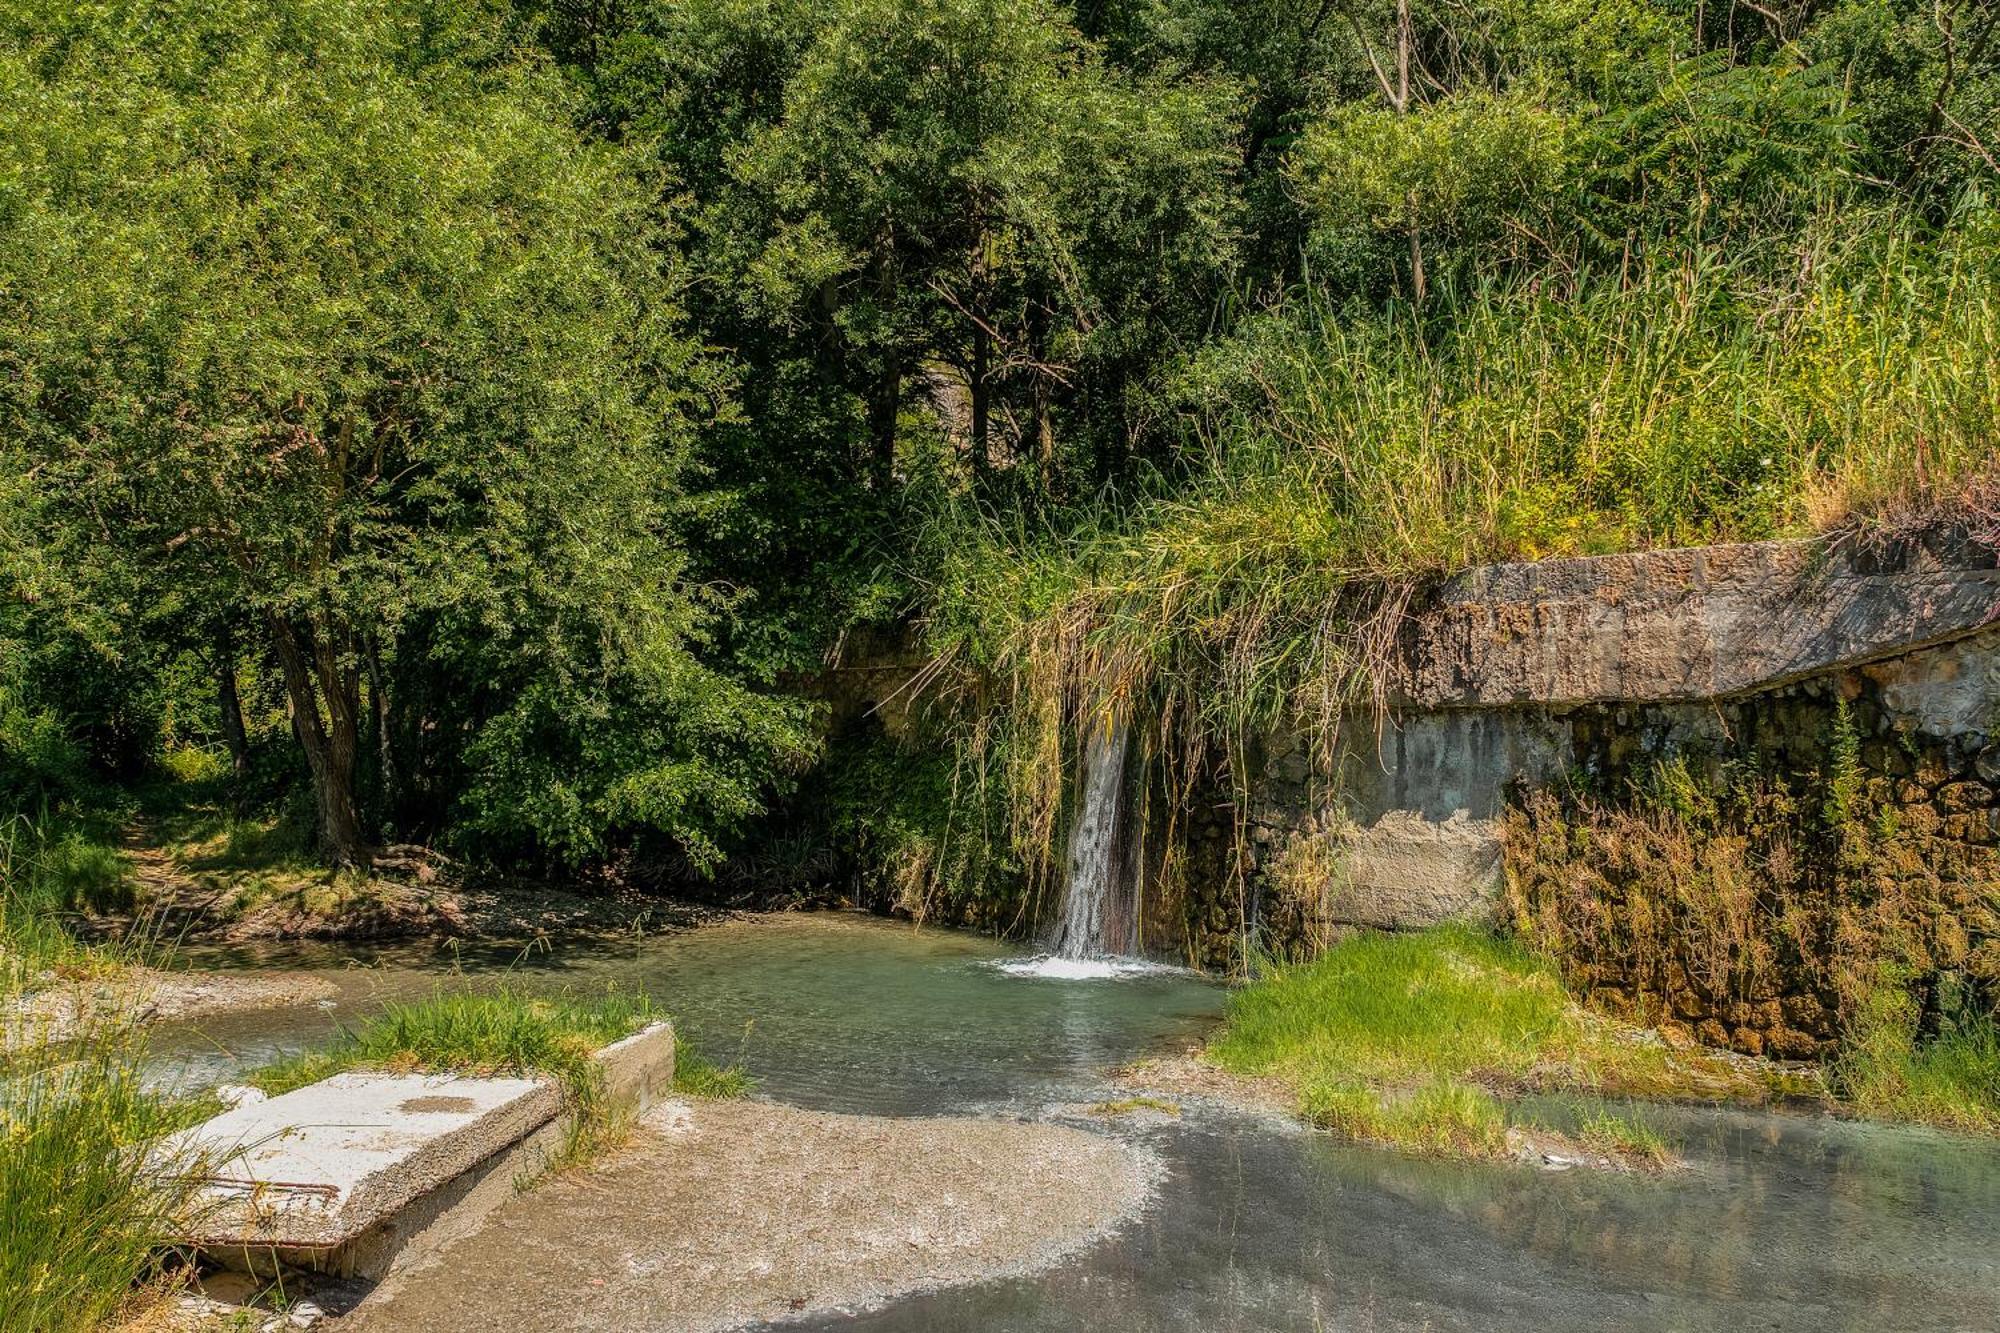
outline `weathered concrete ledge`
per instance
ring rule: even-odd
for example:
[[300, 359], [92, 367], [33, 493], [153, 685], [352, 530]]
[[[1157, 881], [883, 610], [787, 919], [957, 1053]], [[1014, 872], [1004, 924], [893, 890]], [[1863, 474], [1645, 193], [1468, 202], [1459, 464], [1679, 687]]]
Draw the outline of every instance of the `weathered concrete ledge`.
[[1941, 536], [1880, 550], [1834, 548], [1817, 541], [1751, 543], [1484, 566], [1450, 579], [1409, 626], [1397, 696], [1405, 708], [1692, 701], [1732, 696], [1941, 644], [2000, 622], [2000, 574], [1993, 549]]
[[[238, 1106], [168, 1141], [164, 1154], [196, 1162], [206, 1181], [191, 1224], [179, 1241], [225, 1267], [267, 1272], [286, 1267], [378, 1280], [393, 1268], [471, 1230], [483, 1216], [549, 1167], [576, 1127], [556, 1085], [541, 1079], [349, 1072], [271, 1099]], [[597, 1052], [610, 1112], [622, 1116], [640, 1115], [672, 1088], [674, 1048], [672, 1025], [659, 1023]]]
[[[1188, 829], [1197, 899], [1185, 908], [1185, 952], [1203, 962], [1226, 964], [1242, 911], [1233, 888], [1240, 865], [1249, 871], [1248, 912], [1277, 938], [1297, 940], [1332, 927], [1407, 928], [1491, 916], [1503, 885], [1500, 819], [1517, 784], [1547, 783], [1568, 772], [1622, 773], [1667, 753], [1782, 756], [1783, 763], [1811, 767], [1824, 761], [1828, 720], [1838, 704], [1865, 726], [1870, 773], [1903, 782], [1900, 755], [1924, 754], [1930, 784], [1916, 801], [1954, 828], [2000, 827], [2000, 804], [1989, 797], [2000, 778], [2000, 574], [1993, 549], [1939, 536], [1879, 551], [1805, 542], [1759, 543], [1481, 567], [1449, 580], [1409, 621], [1387, 716], [1353, 716], [1328, 760], [1303, 733], [1279, 729], [1261, 739], [1242, 808], [1225, 798], [1192, 813]], [[1239, 849], [1231, 836], [1240, 823], [1252, 837]]]

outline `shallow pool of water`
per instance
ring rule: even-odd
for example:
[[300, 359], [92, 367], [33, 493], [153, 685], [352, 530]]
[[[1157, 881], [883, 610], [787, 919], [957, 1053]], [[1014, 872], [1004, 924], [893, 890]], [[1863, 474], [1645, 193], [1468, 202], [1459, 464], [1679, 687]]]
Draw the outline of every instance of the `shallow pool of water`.
[[[1177, 1123], [1109, 1126], [1160, 1154], [1168, 1173], [1154, 1205], [1115, 1237], [1051, 1273], [928, 1294], [806, 1326], [866, 1330], [1548, 1330], [1621, 1329], [2000, 1330], [2000, 1146], [1957, 1136], [1752, 1113], [1646, 1108], [1694, 1166], [1664, 1179], [1421, 1162], [1214, 1108], [1191, 1106]], [[815, 1108], [895, 1114], [985, 1113], [1040, 1118], [1074, 1117], [1077, 1104], [1105, 1098], [1107, 1068], [1201, 1034], [1221, 1011], [1222, 991], [1190, 974], [1150, 973], [1084, 981], [1013, 973], [998, 965], [1025, 955], [991, 940], [844, 915], [741, 922], [671, 938], [454, 954], [427, 949], [198, 951], [195, 962], [324, 968], [341, 986], [333, 1007], [237, 1015], [162, 1034], [163, 1054], [207, 1080], [320, 1039], [372, 1005], [447, 985], [645, 987], [712, 1056], [744, 1063], [759, 1080], [758, 1095]]]

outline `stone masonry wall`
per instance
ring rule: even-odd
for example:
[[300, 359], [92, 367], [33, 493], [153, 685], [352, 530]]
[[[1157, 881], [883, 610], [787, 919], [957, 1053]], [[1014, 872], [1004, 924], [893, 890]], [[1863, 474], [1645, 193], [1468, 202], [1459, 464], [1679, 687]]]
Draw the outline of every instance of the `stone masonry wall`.
[[[1868, 807], [1896, 826], [1892, 857], [1936, 870], [1924, 959], [1964, 960], [1990, 943], [1993, 852], [2000, 835], [2000, 579], [1991, 550], [1942, 539], [1887, 551], [1840, 552], [1805, 543], [1776, 543], [1494, 567], [1453, 579], [1411, 624], [1395, 704], [1382, 721], [1358, 720], [1324, 764], [1303, 736], [1282, 731], [1264, 738], [1240, 784], [1216, 780], [1185, 811], [1185, 858], [1176, 888], [1183, 936], [1175, 952], [1212, 967], [1238, 959], [1246, 922], [1265, 948], [1300, 954], [1353, 927], [1411, 928], [1453, 918], [1492, 920], [1503, 912], [1504, 827], [1526, 792], [1576, 786], [1619, 800], [1663, 758], [1679, 756], [1708, 780], [1759, 774], [1799, 796], [1827, 766], [1834, 714], [1843, 708], [1858, 734], [1860, 778]], [[1759, 981], [1754, 994], [1617, 975], [1615, 959], [1605, 975], [1578, 980], [1643, 1008], [1653, 987], [1707, 1038], [1750, 1048], [1767, 1031], [1793, 1051], [1830, 1040], [1841, 1004], [1792, 980]], [[1870, 873], [1900, 884], [1893, 868]]]

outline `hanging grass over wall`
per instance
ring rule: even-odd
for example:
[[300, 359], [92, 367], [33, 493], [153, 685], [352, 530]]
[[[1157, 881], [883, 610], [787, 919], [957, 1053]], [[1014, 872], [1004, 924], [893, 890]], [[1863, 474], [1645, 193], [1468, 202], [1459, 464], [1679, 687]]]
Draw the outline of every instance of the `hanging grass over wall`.
[[1301, 720], [1327, 755], [1340, 728], [1390, 691], [1402, 614], [1429, 581], [1478, 562], [1837, 532], [1890, 536], [1945, 522], [2000, 536], [2000, 217], [1975, 201], [1939, 231], [1890, 216], [1841, 216], [1794, 238], [1733, 251], [1664, 249], [1631, 272], [1489, 282], [1377, 315], [1331, 307], [1308, 290], [1198, 356], [1178, 389], [1193, 439], [1187, 473], [1055, 532], [947, 507], [936, 519], [914, 571], [928, 589], [928, 639], [973, 716], [960, 745], [970, 774], [999, 754], [1014, 850], [1050, 879], [1079, 720], [1107, 709], [1129, 709], [1148, 720], [1147, 755], [1166, 766], [1165, 790], [1183, 789], [1203, 756], [1221, 755], [1228, 774], [1246, 738], [1279, 718]]

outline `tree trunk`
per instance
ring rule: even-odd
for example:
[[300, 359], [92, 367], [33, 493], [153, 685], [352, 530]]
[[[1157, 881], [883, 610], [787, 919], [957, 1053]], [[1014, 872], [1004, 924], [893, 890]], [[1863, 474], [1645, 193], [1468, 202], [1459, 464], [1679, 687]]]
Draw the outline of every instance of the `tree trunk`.
[[1424, 304], [1427, 288], [1420, 234], [1420, 230], [1413, 221], [1409, 234], [1409, 247], [1412, 276], [1413, 303], [1420, 308]]
[[1047, 365], [1050, 354], [1049, 312], [1039, 301], [1031, 306], [1029, 317], [1029, 336], [1030, 356], [1034, 363], [1031, 373], [1031, 425], [1041, 490], [1045, 496], [1052, 496], [1055, 488], [1055, 444], [1051, 410], [1052, 375]]
[[885, 351], [869, 410], [869, 431], [873, 449], [873, 467], [876, 490], [886, 492], [893, 482], [897, 433], [897, 419], [900, 408], [902, 375], [900, 355], [895, 349]]
[[363, 638], [373, 725], [377, 747], [382, 810], [386, 813], [394, 810], [399, 796], [398, 771], [395, 759], [395, 745], [386, 675], [382, 669], [379, 640], [371, 633]]
[[891, 335], [883, 346], [868, 410], [868, 428], [872, 446], [875, 489], [885, 494], [893, 482], [903, 369], [901, 349], [895, 342], [895, 319], [898, 290], [893, 228], [885, 221], [877, 241], [874, 274], [876, 298]]
[[242, 713], [236, 673], [233, 635], [227, 625], [221, 625], [215, 632], [215, 659], [216, 685], [221, 727], [231, 758], [234, 775], [240, 782], [248, 772], [250, 760], [247, 732]]
[[991, 467], [990, 440], [990, 382], [991, 338], [984, 323], [976, 321], [974, 325], [970, 386], [972, 463], [976, 477], [983, 479]]
[[273, 611], [267, 617], [286, 686], [295, 732], [305, 752], [314, 785], [322, 847], [337, 866], [366, 866], [371, 858], [355, 795], [355, 762], [358, 751], [358, 678], [351, 668], [341, 665], [325, 626], [302, 630]]
[[971, 282], [972, 364], [969, 378], [972, 462], [976, 482], [983, 484], [991, 467], [991, 369], [993, 342], [990, 322], [988, 244], [983, 224], [975, 209], [974, 234], [969, 266]]

